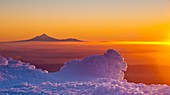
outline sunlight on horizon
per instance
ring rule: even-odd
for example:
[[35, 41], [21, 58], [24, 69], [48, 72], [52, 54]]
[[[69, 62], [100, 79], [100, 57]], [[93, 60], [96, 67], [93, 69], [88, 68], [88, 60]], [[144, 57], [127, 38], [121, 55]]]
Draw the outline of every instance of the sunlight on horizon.
[[109, 41], [111, 42], [107, 42], [105, 43], [112, 44], [139, 44], [140, 46], [140, 44], [153, 45], [170, 45], [170, 41], [158, 42], [154, 42], [140, 41], [119, 41], [121, 42], [115, 41]]

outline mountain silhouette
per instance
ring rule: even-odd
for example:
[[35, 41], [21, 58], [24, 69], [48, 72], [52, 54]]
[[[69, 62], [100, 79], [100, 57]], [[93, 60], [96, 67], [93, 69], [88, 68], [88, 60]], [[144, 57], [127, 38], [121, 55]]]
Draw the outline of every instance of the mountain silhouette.
[[45, 34], [42, 34], [42, 35], [34, 37], [34, 38], [27, 40], [28, 41], [59, 41], [59, 40], [51, 37]]
[[34, 37], [34, 38], [26, 40], [16, 41], [17, 42], [23, 42], [36, 41], [42, 41], [43, 42], [44, 41], [49, 42], [53, 41], [54, 42], [84, 42], [84, 41], [73, 38], [61, 39], [57, 39], [49, 36], [45, 34], [42, 34], [42, 35]]

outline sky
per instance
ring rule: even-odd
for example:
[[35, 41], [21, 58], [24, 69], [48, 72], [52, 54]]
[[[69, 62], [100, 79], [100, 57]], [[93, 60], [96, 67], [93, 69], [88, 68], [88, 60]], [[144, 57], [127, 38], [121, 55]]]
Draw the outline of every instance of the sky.
[[170, 41], [170, 0], [0, 0], [0, 41], [6, 41], [27, 39], [44, 33], [57, 38], [66, 38], [71, 37], [89, 41], [150, 41]]

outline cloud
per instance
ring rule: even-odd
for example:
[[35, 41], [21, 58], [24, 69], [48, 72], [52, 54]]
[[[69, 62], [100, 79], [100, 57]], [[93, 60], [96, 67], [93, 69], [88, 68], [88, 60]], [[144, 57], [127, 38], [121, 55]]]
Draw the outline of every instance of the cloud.
[[68, 73], [74, 75], [93, 76], [94, 77], [109, 78], [118, 79], [120, 80], [124, 78], [124, 72], [122, 71], [126, 71], [127, 65], [124, 61], [120, 54], [115, 50], [110, 49], [103, 55], [96, 55], [85, 58], [82, 60], [75, 60], [65, 63], [65, 65], [61, 68], [61, 72]]
[[3, 66], [8, 65], [8, 60], [5, 58], [1, 56], [0, 57], [0, 66]]

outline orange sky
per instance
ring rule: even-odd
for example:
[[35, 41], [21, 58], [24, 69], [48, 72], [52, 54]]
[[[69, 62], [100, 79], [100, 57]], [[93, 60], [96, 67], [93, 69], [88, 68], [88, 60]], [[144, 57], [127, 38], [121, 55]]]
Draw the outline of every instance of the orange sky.
[[17, 40], [31, 38], [34, 36], [39, 35], [43, 33], [49, 34], [51, 36], [58, 38], [62, 38], [73, 37], [85, 40], [92, 41], [120, 40], [129, 41], [129, 40], [138, 41], [166, 41], [170, 39], [170, 1], [168, 0], [124, 0], [119, 1], [119, 0], [115, 1], [111, 0], [0, 0], [0, 41], [4, 41]]

